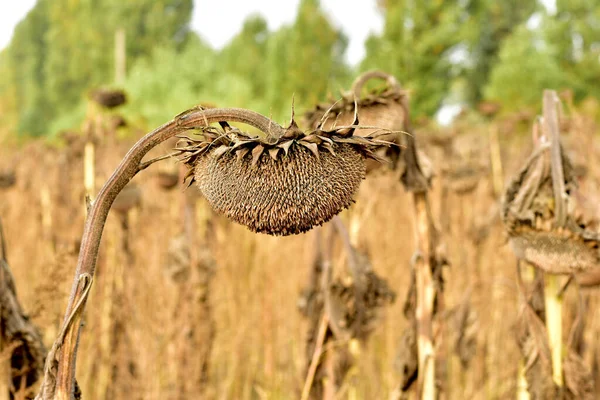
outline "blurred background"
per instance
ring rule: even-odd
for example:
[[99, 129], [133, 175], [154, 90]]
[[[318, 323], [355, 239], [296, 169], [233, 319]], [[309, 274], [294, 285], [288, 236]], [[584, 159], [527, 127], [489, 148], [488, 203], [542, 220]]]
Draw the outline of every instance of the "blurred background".
[[[85, 95], [92, 87], [122, 85], [130, 96], [126, 116], [147, 129], [164, 122], [179, 111], [201, 102], [213, 102], [218, 105], [248, 107], [281, 120], [288, 116], [293, 93], [301, 110], [348, 86], [357, 72], [377, 67], [393, 74], [411, 91], [415, 117], [438, 118], [446, 124], [460, 107], [471, 108], [486, 99], [501, 104], [505, 112], [526, 108], [537, 109], [542, 88], [572, 88], [576, 102], [600, 95], [599, 63], [600, 51], [600, 5], [594, 0], [534, 0], [495, 2], [490, 0], [440, 1], [362, 1], [351, 6], [340, 0], [265, 1], [245, 2], [229, 1], [207, 2], [187, 0], [131, 1], [39, 0], [0, 5], [0, 46], [6, 46], [0, 53], [0, 136], [48, 136], [77, 125], [85, 116]], [[125, 32], [124, 62], [115, 68], [115, 37], [119, 31]]]

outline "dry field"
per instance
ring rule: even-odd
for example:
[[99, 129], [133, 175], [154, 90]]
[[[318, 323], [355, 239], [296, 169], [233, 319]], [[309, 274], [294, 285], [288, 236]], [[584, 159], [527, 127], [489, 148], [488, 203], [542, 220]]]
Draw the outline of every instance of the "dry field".
[[[77, 379], [85, 399], [299, 399], [304, 383], [308, 361], [306, 347], [309, 323], [299, 310], [303, 288], [308, 285], [315, 248], [315, 231], [286, 238], [256, 234], [213, 213], [193, 188], [162, 189], [157, 174], [178, 167], [169, 159], [140, 173], [134, 180], [142, 195], [128, 212], [111, 211], [102, 241], [96, 276], [87, 308], [79, 353]], [[442, 235], [448, 266], [443, 267], [444, 294], [434, 329], [440, 363], [437, 374], [444, 399], [501, 399], [517, 397], [518, 371], [522, 363], [516, 335], [519, 312], [516, 259], [509, 247], [500, 216], [501, 187], [517, 172], [532, 150], [530, 131], [535, 115], [526, 113], [487, 119], [474, 115], [463, 115], [451, 128], [416, 127], [419, 147], [429, 156], [435, 176], [430, 196], [433, 214]], [[0, 172], [15, 168], [17, 185], [0, 191], [0, 212], [6, 236], [8, 258], [22, 306], [42, 332], [48, 348], [59, 331], [71, 286], [85, 214], [82, 140], [76, 138], [69, 144], [49, 145], [40, 141], [0, 148]], [[350, 345], [355, 361], [339, 386], [337, 399], [388, 399], [402, 378], [396, 367], [402, 334], [408, 325], [402, 309], [411, 282], [411, 260], [415, 247], [412, 196], [402, 188], [398, 172], [380, 168], [363, 181], [354, 206], [341, 214], [357, 247], [368, 253], [374, 270], [396, 293], [395, 303], [386, 307], [368, 339], [360, 346]], [[566, 107], [567, 118], [562, 127], [563, 144], [579, 172], [580, 190], [587, 198], [590, 211], [600, 218], [600, 196], [600, 130], [597, 105], [587, 104], [577, 110]], [[600, 394], [600, 289], [589, 288], [580, 290], [586, 307], [582, 346], [583, 359], [595, 379], [595, 393]], [[95, 191], [106, 180], [141, 132], [121, 128], [118, 135], [110, 128], [96, 142]], [[575, 285], [565, 291], [563, 339], [567, 340], [580, 303]], [[346, 254], [337, 239], [332, 256], [335, 276], [348, 275]], [[182, 233], [193, 228], [198, 248], [196, 268], [191, 269]], [[495, 183], [490, 152], [499, 143], [501, 167]], [[195, 224], [189, 228], [190, 204], [196, 209]], [[460, 182], [464, 168], [474, 184]], [[349, 343], [336, 341], [332, 349], [348, 348]], [[451, 147], [440, 147], [452, 135]], [[165, 144], [156, 155], [170, 151]], [[524, 280], [529, 281], [529, 269], [524, 269]], [[360, 220], [359, 229], [352, 221]]]

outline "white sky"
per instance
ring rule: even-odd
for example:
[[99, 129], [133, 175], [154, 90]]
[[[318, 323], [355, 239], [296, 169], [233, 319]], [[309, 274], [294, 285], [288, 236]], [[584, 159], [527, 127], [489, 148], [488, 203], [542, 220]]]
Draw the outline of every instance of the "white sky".
[[[283, 24], [292, 22], [295, 16], [299, 0], [216, 0], [194, 0], [194, 8], [191, 27], [216, 48], [220, 48], [225, 44], [241, 29], [244, 18], [253, 13], [258, 13], [264, 16], [271, 30], [275, 30]], [[353, 2], [352, 7], [346, 0], [321, 0], [322, 7], [329, 15], [331, 21], [345, 32], [349, 39], [349, 46], [347, 52], [348, 61], [353, 64], [360, 62], [364, 55], [364, 41], [371, 32], [379, 33], [383, 26], [383, 19], [377, 12], [375, 0], [365, 0]], [[0, 0], [0, 49], [4, 48], [9, 43], [15, 26], [35, 4], [36, 0]]]

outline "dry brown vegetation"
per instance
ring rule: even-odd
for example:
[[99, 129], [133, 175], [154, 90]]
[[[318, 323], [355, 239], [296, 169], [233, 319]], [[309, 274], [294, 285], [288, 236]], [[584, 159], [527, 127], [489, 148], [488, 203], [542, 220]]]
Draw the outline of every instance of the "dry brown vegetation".
[[[77, 380], [85, 399], [299, 399], [310, 360], [306, 344], [310, 329], [318, 331], [318, 319], [304, 318], [297, 305], [314, 268], [315, 232], [288, 237], [274, 237], [254, 233], [213, 213], [204, 200], [169, 182], [178, 167], [169, 159], [171, 165], [147, 169], [133, 180], [140, 195], [109, 215], [81, 338]], [[415, 132], [421, 150], [427, 154], [434, 177], [428, 201], [444, 242], [432, 251], [449, 261], [443, 268], [443, 298], [437, 299], [433, 331], [436, 347], [436, 383], [444, 399], [514, 399], [518, 390], [522, 340], [522, 307], [515, 260], [500, 219], [500, 184], [515, 176], [532, 150], [530, 135], [533, 117], [499, 116], [491, 120], [465, 113], [451, 128], [418, 127]], [[21, 304], [50, 345], [60, 330], [85, 216], [83, 173], [83, 139], [76, 135], [60, 146], [37, 142], [0, 148], [0, 209], [14, 279]], [[366, 340], [356, 343], [334, 341], [332, 345], [350, 352], [353, 359], [337, 384], [338, 398], [387, 399], [403, 385], [407, 349], [411, 349], [411, 321], [405, 309], [410, 306], [415, 222], [412, 196], [400, 184], [400, 170], [378, 169], [363, 181], [351, 209], [341, 214], [355, 239], [354, 244], [369, 257], [374, 273], [386, 280], [398, 301], [379, 310], [379, 320]], [[579, 203], [595, 218], [600, 217], [600, 171], [593, 161], [600, 159], [598, 104], [587, 103], [577, 110], [566, 102], [562, 131], [564, 149], [573, 161], [573, 169], [580, 187]], [[573, 284], [564, 292], [563, 341], [577, 350], [577, 355], [564, 363], [579, 371], [585, 364], [594, 379], [593, 393], [600, 394], [600, 315], [595, 310], [600, 304], [599, 290], [589, 283], [580, 293]], [[107, 123], [101, 135], [96, 135], [96, 182], [105, 182], [140, 132], [121, 130], [119, 134]], [[330, 257], [333, 276], [341, 289], [351, 273], [347, 268], [348, 252], [335, 240]], [[534, 287], [537, 281], [524, 273], [525, 284]], [[360, 229], [353, 231], [353, 221], [358, 217]], [[171, 151], [163, 144], [156, 155]], [[2, 188], [3, 179], [16, 183]], [[583, 323], [573, 323], [583, 311]]]

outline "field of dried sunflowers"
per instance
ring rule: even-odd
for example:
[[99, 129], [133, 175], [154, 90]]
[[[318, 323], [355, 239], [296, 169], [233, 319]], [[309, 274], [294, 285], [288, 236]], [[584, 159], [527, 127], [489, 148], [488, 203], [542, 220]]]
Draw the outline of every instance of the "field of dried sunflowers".
[[[598, 104], [590, 101], [574, 109], [568, 94], [540, 93], [544, 119], [525, 111], [517, 115], [503, 115], [492, 105], [483, 105], [478, 113], [464, 113], [448, 129], [410, 122], [407, 97], [392, 77], [375, 74], [364, 79], [383, 79], [383, 90], [365, 93], [360, 80], [340, 102], [320, 105], [277, 135], [272, 125], [261, 140], [242, 131], [247, 126], [223, 122], [203, 130], [204, 140], [187, 132], [173, 154], [176, 138], [162, 143], [151, 151], [151, 156], [174, 155], [140, 172], [115, 199], [104, 230], [92, 284], [79, 291], [89, 293], [82, 324], [74, 394], [87, 399], [382, 399], [395, 398], [497, 399], [512, 398], [596, 398], [600, 392], [600, 315], [596, 312], [600, 279], [591, 266], [598, 258], [600, 174], [593, 161], [600, 158]], [[45, 380], [41, 391], [43, 356], [60, 336], [87, 212], [85, 193], [93, 199], [141, 133], [125, 127], [117, 111], [96, 105], [80, 132], [65, 133], [58, 145], [39, 142], [0, 148], [0, 184], [2, 325], [0, 399], [61, 398], [60, 385], [69, 381], [68, 373], [54, 375], [58, 382]], [[279, 237], [255, 233], [214, 212], [213, 208], [258, 232], [301, 233], [350, 204], [351, 197], [355, 204], [323, 226], [299, 235]], [[215, 159], [190, 172], [213, 207], [195, 189], [179, 183], [206, 153]], [[242, 161], [243, 178], [226, 169]], [[190, 111], [200, 125], [209, 111]], [[252, 199], [262, 202], [271, 213], [257, 211]], [[381, 164], [364, 162], [366, 155], [387, 160]], [[262, 189], [268, 185], [281, 189], [275, 196]], [[396, 144], [375, 149], [377, 140]], [[552, 135], [560, 135], [562, 147], [556, 146]]]

